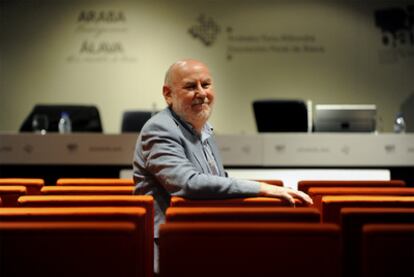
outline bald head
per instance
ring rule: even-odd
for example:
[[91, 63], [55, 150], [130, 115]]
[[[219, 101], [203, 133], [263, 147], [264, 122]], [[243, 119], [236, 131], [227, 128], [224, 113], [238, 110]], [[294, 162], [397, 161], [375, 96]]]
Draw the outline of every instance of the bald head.
[[178, 78], [179, 78], [189, 70], [195, 70], [193, 69], [201, 68], [205, 70], [209, 73], [208, 67], [203, 63], [197, 60], [193, 59], [184, 59], [186, 60], [181, 60], [174, 63], [169, 67], [165, 75], [164, 85], [171, 87], [177, 79]]

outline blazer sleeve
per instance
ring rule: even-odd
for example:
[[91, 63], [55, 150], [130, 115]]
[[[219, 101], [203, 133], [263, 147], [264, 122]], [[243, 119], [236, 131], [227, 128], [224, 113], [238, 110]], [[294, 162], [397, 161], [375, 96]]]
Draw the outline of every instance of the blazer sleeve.
[[182, 196], [195, 199], [240, 197], [255, 196], [259, 193], [260, 184], [256, 182], [212, 175], [201, 172], [192, 162], [187, 156], [188, 151], [185, 147], [183, 142], [184, 138], [180, 132], [179, 128], [170, 128], [167, 124], [153, 123], [150, 128], [143, 129], [141, 133], [141, 149], [145, 168], [171, 195]]

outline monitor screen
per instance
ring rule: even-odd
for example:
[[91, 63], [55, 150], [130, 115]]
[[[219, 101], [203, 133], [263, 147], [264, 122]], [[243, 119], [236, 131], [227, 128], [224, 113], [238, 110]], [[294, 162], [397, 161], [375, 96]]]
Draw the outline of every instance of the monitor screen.
[[302, 100], [292, 100], [271, 99], [267, 100], [255, 100], [253, 103], [254, 114], [258, 132], [307, 132], [309, 128], [308, 125], [308, 110], [306, 102]]
[[314, 121], [315, 132], [374, 132], [376, 129], [376, 105], [361, 105], [316, 105], [315, 108], [315, 123]]

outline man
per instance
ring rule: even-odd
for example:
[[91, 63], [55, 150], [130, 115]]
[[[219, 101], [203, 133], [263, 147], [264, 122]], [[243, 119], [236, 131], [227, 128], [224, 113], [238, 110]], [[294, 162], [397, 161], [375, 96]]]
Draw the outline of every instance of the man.
[[293, 197], [297, 197], [308, 203], [313, 202], [307, 194], [287, 188], [279, 187], [257, 182], [226, 177], [216, 144], [213, 137], [212, 128], [207, 121], [211, 114], [215, 98], [213, 81], [207, 66], [199, 61], [189, 59], [174, 63], [167, 71], [163, 88], [163, 94], [168, 107], [155, 115], [144, 125], [138, 138], [133, 165], [136, 188], [135, 193], [152, 195], [155, 201], [154, 236], [158, 238], [158, 226], [165, 221], [165, 212], [169, 204], [170, 196], [181, 196], [194, 199], [262, 196], [282, 198], [294, 204]]

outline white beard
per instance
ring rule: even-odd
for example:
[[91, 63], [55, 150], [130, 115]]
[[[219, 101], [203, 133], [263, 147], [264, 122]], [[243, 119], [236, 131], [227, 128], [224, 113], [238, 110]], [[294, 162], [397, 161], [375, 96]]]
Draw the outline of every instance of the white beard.
[[173, 109], [177, 114], [187, 122], [191, 124], [194, 128], [202, 127], [206, 123], [210, 116], [211, 115], [212, 107], [207, 104], [206, 104], [200, 112], [194, 112], [191, 108], [191, 106], [184, 107], [178, 106]]

